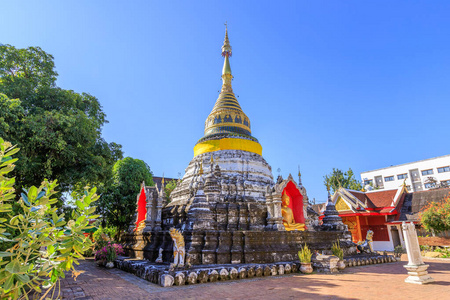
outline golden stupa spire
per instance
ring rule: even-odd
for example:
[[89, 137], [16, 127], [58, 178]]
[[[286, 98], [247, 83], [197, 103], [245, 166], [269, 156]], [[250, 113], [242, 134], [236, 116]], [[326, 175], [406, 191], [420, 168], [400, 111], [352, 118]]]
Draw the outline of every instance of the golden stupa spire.
[[231, 71], [230, 63], [229, 59], [232, 54], [232, 48], [229, 40], [227, 26], [226, 28], [224, 42], [221, 48], [222, 52], [221, 53], [224, 58], [224, 65], [222, 71], [222, 87], [218, 98], [212, 110], [205, 123], [205, 136], [218, 133], [233, 133], [251, 136], [250, 123], [249, 119], [242, 110], [233, 92], [231, 82], [233, 78]]
[[261, 155], [262, 153], [262, 148], [257, 139], [251, 136], [251, 125], [249, 119], [242, 109], [233, 91], [231, 83], [233, 78], [229, 61], [232, 54], [232, 48], [229, 41], [227, 25], [225, 22], [225, 36], [223, 44], [221, 48], [221, 53], [224, 58], [224, 63], [222, 71], [222, 88], [211, 112], [206, 119], [205, 124], [204, 136], [199, 140], [194, 148], [194, 156], [204, 153], [222, 150], [240, 150], [247, 151]]
[[229, 41], [227, 28], [227, 24], [225, 22], [226, 29], [224, 43], [221, 49], [222, 49], [222, 55], [224, 58], [224, 63], [222, 71], [222, 79], [223, 83], [221, 92], [224, 92], [233, 93], [231, 83], [233, 76], [232, 76], [230, 64], [229, 59], [232, 55], [232, 48]]

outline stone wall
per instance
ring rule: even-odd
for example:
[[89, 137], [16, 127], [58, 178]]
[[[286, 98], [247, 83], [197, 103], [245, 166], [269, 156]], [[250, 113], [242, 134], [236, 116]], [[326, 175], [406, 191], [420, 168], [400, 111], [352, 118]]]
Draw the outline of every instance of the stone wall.
[[[231, 232], [222, 230], [212, 231], [187, 231], [183, 234], [185, 239], [186, 261], [192, 265], [255, 263], [271, 263], [283, 261], [298, 261], [298, 252], [305, 243], [313, 251], [321, 253], [329, 253], [334, 242], [338, 240], [346, 255], [355, 253], [355, 247], [351, 240], [351, 232], [335, 231], [312, 232], [308, 231], [235, 231]], [[126, 255], [134, 257], [143, 250], [143, 257], [151, 262], [155, 261], [159, 253], [159, 249], [163, 248], [163, 262], [168, 263], [173, 262], [173, 244], [168, 231], [158, 231], [144, 234], [145, 245], [139, 250], [133, 244], [137, 241], [135, 234], [126, 234], [123, 241]]]

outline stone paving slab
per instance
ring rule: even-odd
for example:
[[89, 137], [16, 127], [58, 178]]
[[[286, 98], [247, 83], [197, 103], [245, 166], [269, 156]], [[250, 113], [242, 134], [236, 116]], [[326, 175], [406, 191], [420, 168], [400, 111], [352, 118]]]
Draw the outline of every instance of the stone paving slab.
[[425, 260], [430, 266], [428, 270], [436, 282], [426, 285], [416, 285], [403, 282], [407, 276], [406, 271], [403, 267], [405, 261], [394, 263], [360, 266], [346, 269], [341, 274], [292, 274], [281, 276], [262, 277], [258, 278], [193, 285], [166, 287], [164, 288], [128, 273], [117, 269], [108, 270], [99, 267], [92, 261], [83, 261], [78, 268], [87, 271], [79, 276], [76, 282], [69, 276], [62, 280], [62, 293], [63, 299], [89, 299], [93, 300], [108, 299], [246, 299], [390, 299], [445, 299], [450, 293], [450, 260], [445, 261]]

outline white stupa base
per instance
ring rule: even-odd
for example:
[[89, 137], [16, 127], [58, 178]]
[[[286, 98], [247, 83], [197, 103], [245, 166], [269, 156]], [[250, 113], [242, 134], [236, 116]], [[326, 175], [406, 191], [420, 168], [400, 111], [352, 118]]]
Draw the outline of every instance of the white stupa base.
[[417, 265], [409, 265], [409, 264], [404, 266], [407, 270], [409, 275], [405, 280], [405, 282], [409, 283], [420, 284], [425, 284], [429, 283], [434, 282], [434, 279], [428, 274], [427, 270], [429, 266], [429, 265], [425, 264]]

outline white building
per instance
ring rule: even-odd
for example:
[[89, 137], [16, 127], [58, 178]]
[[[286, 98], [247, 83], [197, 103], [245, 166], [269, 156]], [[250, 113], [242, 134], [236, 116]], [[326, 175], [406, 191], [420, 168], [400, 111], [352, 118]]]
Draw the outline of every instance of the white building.
[[361, 174], [361, 179], [364, 183], [364, 186], [369, 185], [380, 189], [384, 189], [388, 190], [392, 189], [396, 189], [406, 180], [408, 191], [413, 192], [426, 190], [434, 188], [438, 186], [450, 186], [450, 154], [442, 156], [394, 166], [363, 172]]

